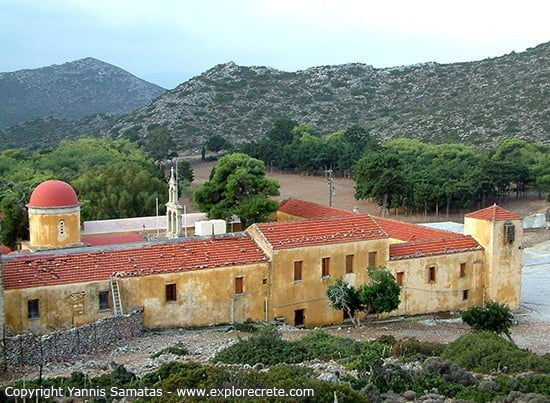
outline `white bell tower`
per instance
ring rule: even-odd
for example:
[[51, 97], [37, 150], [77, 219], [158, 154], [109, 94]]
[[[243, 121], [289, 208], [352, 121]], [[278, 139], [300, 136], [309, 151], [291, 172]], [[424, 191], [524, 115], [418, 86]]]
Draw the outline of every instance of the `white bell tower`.
[[166, 234], [167, 238], [174, 238], [181, 237], [183, 232], [182, 225], [182, 212], [183, 208], [178, 202], [178, 190], [177, 181], [174, 174], [174, 169], [172, 166], [169, 182], [169, 199], [167, 204], [166, 202], [167, 227]]

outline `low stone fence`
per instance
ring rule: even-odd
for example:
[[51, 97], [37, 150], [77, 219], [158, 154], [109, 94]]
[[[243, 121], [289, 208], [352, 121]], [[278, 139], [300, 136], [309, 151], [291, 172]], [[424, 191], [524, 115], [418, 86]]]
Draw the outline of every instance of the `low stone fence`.
[[126, 315], [109, 317], [89, 324], [63, 331], [59, 331], [41, 336], [26, 334], [6, 337], [2, 338], [2, 353], [1, 357], [4, 361], [4, 365], [11, 366], [42, 365], [52, 362], [60, 362], [74, 359], [77, 355], [94, 353], [112, 346], [123, 340], [139, 335], [144, 330], [142, 309], [137, 309]]

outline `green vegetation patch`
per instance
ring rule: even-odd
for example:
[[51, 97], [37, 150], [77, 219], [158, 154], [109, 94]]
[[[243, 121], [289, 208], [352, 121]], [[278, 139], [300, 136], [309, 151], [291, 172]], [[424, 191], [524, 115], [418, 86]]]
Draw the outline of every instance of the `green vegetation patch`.
[[520, 349], [514, 344], [491, 332], [475, 332], [460, 337], [455, 341], [448, 344], [443, 352], [442, 357], [449, 360], [466, 369], [482, 373], [491, 373], [496, 372], [515, 373], [527, 371], [535, 371], [547, 374], [550, 374], [550, 355], [540, 356], [536, 354]]

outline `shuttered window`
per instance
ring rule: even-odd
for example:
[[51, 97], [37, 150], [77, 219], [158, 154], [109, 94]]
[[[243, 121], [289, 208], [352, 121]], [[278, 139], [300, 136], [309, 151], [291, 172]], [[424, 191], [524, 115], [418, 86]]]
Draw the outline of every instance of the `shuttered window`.
[[298, 281], [302, 280], [302, 261], [295, 261], [294, 264], [294, 281]]
[[330, 258], [328, 257], [324, 257], [326, 258], [322, 258], [322, 263], [321, 261], [322, 269], [322, 277], [330, 276]]
[[354, 255], [348, 255], [346, 256], [345, 271], [347, 273], [353, 273], [353, 267]]
[[176, 284], [174, 283], [172, 284], [167, 284], [166, 287], [166, 301], [169, 302], [177, 301], [177, 295]]
[[235, 280], [235, 294], [243, 294], [244, 292], [244, 278], [242, 277], [236, 277]]

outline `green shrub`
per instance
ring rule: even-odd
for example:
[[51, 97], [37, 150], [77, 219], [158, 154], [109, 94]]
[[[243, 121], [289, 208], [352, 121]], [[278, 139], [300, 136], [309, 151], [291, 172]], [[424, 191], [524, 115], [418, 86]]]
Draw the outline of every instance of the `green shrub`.
[[511, 373], [527, 371], [536, 371], [544, 373], [550, 373], [550, 361], [549, 357], [537, 355], [520, 349], [512, 343], [491, 332], [475, 332], [460, 337], [455, 341], [447, 345], [443, 352], [442, 357], [454, 362], [462, 367], [476, 372], [487, 373], [498, 371]]
[[381, 335], [375, 339], [375, 343], [376, 342], [393, 346], [398, 343], [395, 337], [391, 335]]
[[406, 338], [408, 339], [401, 340], [396, 343], [393, 348], [393, 355], [397, 357], [408, 357], [419, 356], [423, 357], [438, 356], [442, 353], [444, 349], [444, 345], [436, 343], [428, 342], [422, 342], [415, 338]]
[[170, 347], [169, 347], [162, 350], [150, 356], [150, 358], [156, 358], [162, 355], [163, 354], [172, 354], [180, 356], [188, 355], [190, 353], [189, 352], [185, 347], [178, 345]]
[[500, 334], [505, 334], [509, 336], [509, 330], [513, 323], [513, 315], [509, 308], [504, 304], [489, 301], [485, 305], [473, 307], [465, 311], [461, 314], [462, 320], [469, 325], [476, 331], [491, 331]]
[[227, 363], [237, 363], [253, 365], [257, 363], [261, 363], [267, 365], [272, 365], [282, 363], [291, 363], [303, 361], [304, 352], [297, 349], [293, 343], [282, 340], [280, 335], [274, 327], [266, 327], [261, 329], [255, 334], [247, 340], [240, 340], [235, 344], [221, 351], [215, 357], [213, 361]]
[[299, 351], [304, 351], [304, 360], [311, 360], [315, 359], [326, 360], [346, 358], [359, 354], [361, 350], [361, 343], [350, 339], [342, 338], [330, 335], [321, 330], [315, 330], [298, 341], [294, 342]]
[[359, 355], [350, 359], [347, 365], [349, 368], [361, 371], [370, 371], [374, 368], [381, 367], [383, 358], [388, 357], [391, 350], [391, 347], [385, 344], [377, 342], [373, 342], [369, 343], [364, 343], [361, 347], [361, 351]]
[[259, 363], [270, 365], [285, 363], [297, 363], [315, 359], [326, 360], [348, 358], [361, 353], [361, 343], [353, 340], [332, 336], [322, 331], [314, 331], [297, 341], [283, 341], [274, 327], [263, 327], [249, 339], [242, 340], [218, 353], [214, 360], [218, 362], [248, 364], [252, 365]]
[[258, 327], [254, 324], [249, 322], [245, 322], [243, 323], [235, 323], [233, 326], [233, 330], [241, 332], [250, 333], [255, 333], [258, 331]]

